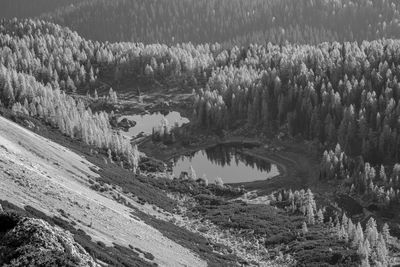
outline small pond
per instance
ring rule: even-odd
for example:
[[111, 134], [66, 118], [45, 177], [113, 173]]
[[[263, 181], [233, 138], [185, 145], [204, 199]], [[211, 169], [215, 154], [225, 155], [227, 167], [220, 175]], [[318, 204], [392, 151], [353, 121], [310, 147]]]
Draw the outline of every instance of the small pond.
[[178, 178], [181, 172], [188, 172], [191, 165], [196, 173], [197, 177], [201, 177], [205, 174], [210, 183], [215, 181], [215, 177], [221, 177], [224, 183], [233, 183], [250, 182], [258, 180], [265, 180], [273, 177], [279, 175], [279, 171], [276, 165], [262, 159], [243, 154], [243, 145], [228, 145], [219, 145], [187, 155], [181, 156], [174, 159], [173, 174]]
[[126, 136], [131, 138], [136, 136], [142, 132], [146, 135], [150, 135], [154, 127], [158, 127], [164, 117], [168, 121], [170, 126], [175, 126], [175, 122], [179, 127], [184, 124], [189, 122], [189, 119], [182, 117], [180, 113], [175, 111], [171, 111], [165, 115], [159, 112], [154, 113], [150, 114], [134, 115], [126, 116], [122, 116], [118, 119], [118, 123], [125, 118], [132, 121], [136, 121], [136, 126], [129, 128], [128, 132], [121, 132]]

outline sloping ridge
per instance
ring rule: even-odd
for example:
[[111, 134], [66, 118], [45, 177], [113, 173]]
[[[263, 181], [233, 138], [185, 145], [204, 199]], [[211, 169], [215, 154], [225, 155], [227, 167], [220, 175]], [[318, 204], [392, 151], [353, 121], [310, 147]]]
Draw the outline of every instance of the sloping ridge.
[[69, 220], [75, 222], [77, 228], [81, 228], [95, 240], [101, 241], [110, 246], [113, 242], [123, 246], [130, 245], [151, 253], [155, 256], [154, 262], [162, 266], [206, 266], [207, 264], [191, 251], [185, 248], [162, 235], [158, 230], [131, 216], [132, 210], [90, 189], [88, 179], [98, 175], [90, 169], [96, 167], [85, 159], [68, 149], [36, 134], [0, 116], [0, 198], [22, 207], [29, 205], [45, 213], [50, 216], [55, 215], [60, 216], [60, 209], [68, 215]]

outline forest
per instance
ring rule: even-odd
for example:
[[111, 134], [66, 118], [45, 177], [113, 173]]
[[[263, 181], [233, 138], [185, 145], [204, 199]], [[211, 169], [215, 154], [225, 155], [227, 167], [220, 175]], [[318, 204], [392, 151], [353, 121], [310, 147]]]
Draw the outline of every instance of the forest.
[[[376, 205], [382, 211], [398, 212], [400, 201], [400, 80], [400, 23], [400, 6], [396, 0], [339, 0], [335, 1], [255, 0], [145, 0], [112, 0], [71, 1], [50, 5], [47, 10], [7, 13], [17, 17], [32, 18], [2, 18], [0, 26], [0, 105], [15, 113], [38, 119], [72, 139], [101, 150], [111, 161], [115, 160], [121, 167], [138, 174], [142, 154], [137, 146], [114, 129], [110, 122], [115, 114], [106, 110], [92, 111], [89, 102], [101, 101], [114, 105], [124, 92], [123, 84], [128, 82], [145, 92], [151, 87], [160, 86], [165, 91], [178, 87], [186, 94], [191, 94], [191, 136], [200, 130], [219, 135], [240, 129], [255, 137], [276, 136], [283, 133], [291, 140], [303, 140], [317, 144], [319, 155], [319, 178], [323, 183], [336, 185], [359, 202]], [[308, 233], [308, 227], [323, 227], [333, 233], [331, 237], [356, 253], [362, 266], [388, 266], [390, 232], [389, 225], [372, 217], [362, 223], [347, 217], [346, 213], [332, 215], [315, 203], [314, 196], [310, 190], [285, 190], [269, 195], [271, 202], [294, 215], [303, 215], [302, 234]], [[165, 146], [179, 142], [179, 131], [174, 129], [171, 133], [153, 133], [153, 142], [163, 139]], [[98, 95], [97, 88], [106, 83], [111, 85], [106, 94]], [[8, 10], [13, 10], [13, 2], [6, 3]], [[197, 176], [192, 168], [189, 177]], [[216, 188], [224, 187], [221, 179]], [[46, 5], [50, 1], [41, 0], [41, 5]], [[209, 212], [204, 206], [199, 212]]]
[[3, 0], [1, 4], [0, 15], [1, 18], [5, 18], [10, 19], [15, 17], [20, 18], [35, 17], [40, 15], [46, 12], [50, 12], [57, 8], [65, 7], [72, 4], [77, 4], [80, 0], [37, 0], [33, 1], [25, 0]]
[[394, 37], [399, 35], [399, 15], [397, 9], [398, 2], [394, 0], [383, 1], [355, 0], [326, 1], [266, 0], [205, 0], [195, 1], [165, 0], [159, 1], [137, 0], [133, 1], [123, 0], [112, 1], [102, 0], [85, 0], [74, 6], [61, 7], [56, 10], [43, 15], [41, 17], [69, 27], [90, 39], [102, 41], [129, 41], [133, 42], [173, 44], [190, 42], [196, 44], [217, 42], [228, 45], [247, 45], [251, 43], [263, 44], [269, 42], [278, 44], [288, 41], [292, 43], [315, 44], [326, 41], [360, 41]]

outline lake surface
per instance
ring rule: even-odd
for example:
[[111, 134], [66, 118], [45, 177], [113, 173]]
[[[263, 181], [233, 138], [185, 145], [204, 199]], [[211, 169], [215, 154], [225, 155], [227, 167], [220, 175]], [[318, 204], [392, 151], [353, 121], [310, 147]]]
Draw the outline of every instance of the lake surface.
[[188, 172], [191, 165], [196, 173], [197, 177], [202, 177], [204, 173], [211, 184], [214, 182], [216, 177], [221, 177], [224, 183], [232, 183], [249, 182], [259, 180], [266, 180], [280, 174], [276, 165], [261, 159], [250, 156], [243, 153], [243, 146], [239, 145], [217, 145], [217, 146], [196, 152], [189, 155], [181, 156], [174, 159], [173, 173], [175, 177], [179, 177], [180, 173], [184, 171]]
[[130, 128], [128, 132], [121, 131], [122, 134], [131, 138], [136, 136], [142, 132], [146, 135], [150, 135], [154, 127], [158, 127], [163, 119], [164, 117], [168, 121], [170, 126], [174, 126], [176, 122], [179, 127], [184, 124], [189, 122], [189, 119], [182, 117], [180, 113], [175, 111], [172, 111], [165, 115], [159, 112], [154, 113], [150, 114], [137, 115], [123, 116], [118, 119], [118, 122], [125, 118], [136, 122], [135, 126]]

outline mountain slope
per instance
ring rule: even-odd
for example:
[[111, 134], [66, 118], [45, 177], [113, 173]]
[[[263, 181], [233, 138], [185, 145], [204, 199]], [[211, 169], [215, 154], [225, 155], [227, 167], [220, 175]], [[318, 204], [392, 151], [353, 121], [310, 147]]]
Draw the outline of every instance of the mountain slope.
[[286, 0], [133, 0], [85, 0], [76, 5], [62, 7], [41, 17], [48, 19], [77, 31], [86, 38], [104, 41], [129, 41], [149, 43], [162, 43], [171, 44], [184, 42], [201, 43], [209, 42], [232, 43], [243, 45], [254, 43], [262, 44], [267, 42], [278, 43], [291, 42], [312, 44], [327, 41], [359, 41], [387, 37], [399, 36], [398, 14], [398, 1], [363, 1], [359, 0], [327, 1]]
[[48, 12], [52, 11], [57, 8], [66, 7], [78, 2], [78, 0], [34, 0], [36, 1], [28, 0], [1, 0], [0, 18], [11, 18], [16, 17], [18, 18], [33, 17], [43, 13], [44, 12]]
[[76, 223], [76, 227], [81, 228], [95, 240], [101, 241], [107, 245], [114, 243], [124, 246], [130, 245], [151, 253], [155, 256], [154, 262], [163, 266], [205, 266], [206, 264], [190, 251], [165, 237], [157, 230], [147, 225], [136, 217], [131, 215], [132, 210], [94, 191], [89, 188], [89, 177], [97, 177], [96, 173], [90, 169], [97, 169], [83, 158], [66, 148], [35, 134], [24, 128], [0, 116], [0, 194], [3, 199], [22, 207], [28, 205], [44, 212], [48, 215], [68, 214], [68, 220]]

